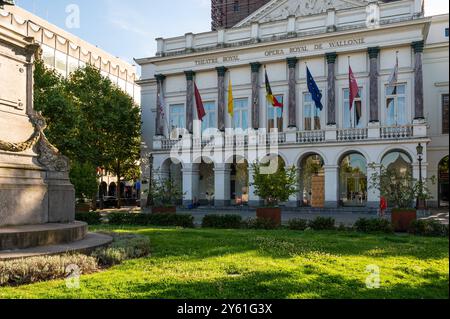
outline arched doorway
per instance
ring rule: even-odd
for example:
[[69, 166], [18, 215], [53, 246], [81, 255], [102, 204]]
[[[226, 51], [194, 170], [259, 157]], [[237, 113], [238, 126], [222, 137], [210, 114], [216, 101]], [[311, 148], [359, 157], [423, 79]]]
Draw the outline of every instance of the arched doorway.
[[108, 196], [115, 197], [116, 195], [116, 193], [117, 187], [115, 182], [111, 182], [109, 186]]
[[439, 164], [438, 181], [438, 195], [439, 207], [449, 207], [449, 190], [450, 192], [449, 185], [449, 156], [447, 156], [441, 160]]
[[387, 169], [393, 169], [399, 172], [406, 177], [408, 176], [412, 176], [412, 160], [409, 155], [402, 151], [391, 151], [384, 156], [381, 165]]
[[199, 165], [199, 205], [206, 205], [210, 206], [214, 204], [215, 188], [215, 181], [214, 164], [209, 161], [202, 161]]
[[309, 154], [302, 158], [299, 163], [300, 170], [299, 187], [300, 192], [299, 197], [301, 207], [306, 207], [321, 208], [325, 206], [325, 193], [324, 162], [323, 158], [317, 154]]
[[248, 205], [249, 199], [249, 183], [248, 162], [243, 158], [238, 157], [234, 157], [233, 163], [230, 166], [231, 170], [230, 175], [230, 189], [231, 205], [241, 206], [244, 205]]
[[340, 202], [341, 206], [356, 207], [365, 207], [367, 204], [367, 162], [364, 156], [356, 152], [354, 153], [350, 153], [344, 156], [340, 162], [339, 187], [340, 185]]
[[[173, 186], [181, 192], [182, 191], [183, 183], [182, 165], [180, 162], [174, 161], [171, 159], [167, 159], [161, 166], [159, 170], [155, 174], [154, 178], [157, 180], [162, 180], [169, 179], [173, 182]], [[182, 198], [181, 198], [176, 201], [177, 206], [182, 204]]]
[[108, 186], [106, 182], [101, 182], [99, 186], [99, 198], [100, 198], [104, 197], [108, 195]]

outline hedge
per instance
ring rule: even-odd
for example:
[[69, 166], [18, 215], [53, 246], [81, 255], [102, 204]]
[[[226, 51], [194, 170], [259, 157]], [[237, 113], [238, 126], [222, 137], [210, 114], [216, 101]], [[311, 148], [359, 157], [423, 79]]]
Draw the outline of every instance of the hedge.
[[102, 217], [100, 213], [98, 212], [77, 212], [75, 215], [75, 220], [83, 222], [85, 222], [90, 225], [97, 225], [101, 224], [101, 219]]
[[354, 229], [357, 231], [365, 233], [393, 233], [394, 231], [391, 222], [385, 219], [377, 219], [359, 218], [354, 225]]
[[231, 229], [238, 229], [242, 227], [242, 217], [239, 215], [205, 215], [202, 221], [202, 227], [205, 228]]
[[434, 237], [449, 237], [449, 225], [444, 225], [437, 221], [433, 220], [416, 220], [418, 221], [413, 221], [408, 232], [414, 235]]
[[150, 225], [157, 226], [171, 226], [187, 228], [194, 228], [194, 218], [192, 215], [182, 214], [150, 214], [128, 213], [110, 213], [108, 217], [109, 224], [116, 225], [129, 225], [146, 226]]

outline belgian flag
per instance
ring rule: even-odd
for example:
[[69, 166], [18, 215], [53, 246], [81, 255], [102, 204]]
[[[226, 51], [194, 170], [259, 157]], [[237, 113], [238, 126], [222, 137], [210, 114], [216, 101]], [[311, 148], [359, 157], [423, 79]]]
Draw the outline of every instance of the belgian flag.
[[266, 93], [266, 97], [273, 107], [276, 107], [283, 108], [283, 104], [279, 102], [273, 94], [272, 91], [269, 80], [266, 68], [265, 70], [265, 79]]

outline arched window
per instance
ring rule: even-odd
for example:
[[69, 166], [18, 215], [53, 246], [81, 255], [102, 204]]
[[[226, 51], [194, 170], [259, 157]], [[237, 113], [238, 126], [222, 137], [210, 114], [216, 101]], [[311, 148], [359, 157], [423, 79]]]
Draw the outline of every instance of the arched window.
[[346, 206], [350, 206], [365, 207], [367, 203], [367, 162], [364, 156], [358, 153], [351, 153], [343, 157], [340, 163], [340, 197], [341, 205]]
[[299, 163], [300, 171], [299, 187], [300, 189], [300, 206], [309, 207], [315, 207], [319, 208], [324, 207], [325, 199], [324, 168], [323, 170], [324, 162], [321, 156], [316, 154], [311, 154], [304, 157]]

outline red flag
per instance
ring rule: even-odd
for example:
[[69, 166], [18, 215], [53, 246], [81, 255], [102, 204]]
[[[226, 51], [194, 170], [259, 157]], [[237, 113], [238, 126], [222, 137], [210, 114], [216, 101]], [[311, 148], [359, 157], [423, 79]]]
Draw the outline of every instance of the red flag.
[[199, 91], [196, 85], [196, 83], [194, 83], [195, 96], [197, 111], [198, 119], [202, 121], [206, 114], [201, 96]]
[[349, 66], [349, 94], [350, 110], [352, 110], [354, 101], [359, 94], [359, 87], [353, 72], [351, 66]]

